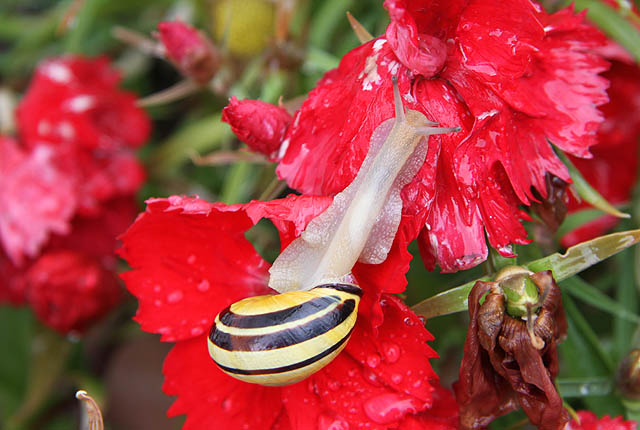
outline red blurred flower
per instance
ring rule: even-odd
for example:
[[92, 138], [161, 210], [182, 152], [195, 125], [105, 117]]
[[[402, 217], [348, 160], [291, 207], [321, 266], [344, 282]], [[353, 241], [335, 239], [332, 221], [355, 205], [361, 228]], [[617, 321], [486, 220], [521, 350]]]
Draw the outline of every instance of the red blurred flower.
[[[608, 91], [610, 102], [600, 107], [604, 115], [604, 121], [598, 130], [598, 144], [590, 149], [595, 158], [587, 160], [571, 157], [573, 162], [588, 182], [613, 205], [629, 202], [636, 181], [638, 166], [638, 148], [640, 141], [640, 68], [617, 44], [610, 42], [606, 49], [600, 51], [611, 63], [611, 69], [602, 75], [611, 81]], [[612, 216], [602, 216], [574, 230], [562, 238], [562, 244], [567, 247], [603, 234], [617, 224], [618, 219]], [[589, 208], [587, 203], [579, 203], [572, 199], [569, 207], [571, 211]]]
[[76, 56], [44, 61], [36, 71], [34, 79], [18, 109], [19, 142], [6, 138], [0, 138], [0, 242], [0, 274], [0, 301], [16, 304], [29, 304], [43, 323], [63, 333], [84, 331], [90, 323], [98, 319], [119, 301], [121, 293], [116, 276], [115, 239], [133, 220], [137, 211], [134, 195], [144, 180], [144, 171], [133, 152], [133, 147], [140, 145], [149, 136], [150, 122], [145, 113], [135, 105], [135, 97], [118, 89], [120, 78], [104, 58], [92, 60]]
[[69, 143], [82, 147], [112, 151], [119, 148], [140, 146], [147, 140], [150, 130], [150, 122], [144, 111], [137, 107], [135, 95], [119, 89], [121, 78], [118, 72], [110, 66], [109, 61], [106, 57], [92, 59], [75, 56], [48, 59], [39, 65], [27, 92], [21, 102], [17, 113], [19, 134], [27, 147], [31, 147], [42, 141], [56, 144]]
[[[403, 189], [405, 237], [395, 242], [401, 248], [418, 236], [421, 253], [429, 269], [438, 263], [445, 272], [470, 268], [487, 258], [485, 231], [491, 245], [505, 256], [512, 256], [511, 243], [527, 243], [525, 230], [520, 223], [519, 205], [527, 205], [536, 200], [534, 190], [546, 198], [545, 175], [549, 173], [569, 182], [568, 171], [554, 154], [548, 140], [570, 154], [587, 158], [602, 116], [595, 106], [606, 102], [606, 80], [597, 75], [607, 67], [605, 61], [589, 51], [603, 43], [604, 37], [570, 9], [548, 15], [538, 4], [524, 0], [511, 0], [501, 3], [485, 0], [424, 3], [396, 0], [384, 2], [392, 21], [385, 34], [347, 53], [338, 68], [327, 73], [296, 114], [278, 151], [283, 155], [277, 171], [294, 188], [304, 193], [332, 195], [342, 190], [353, 179], [368, 150], [371, 133], [383, 121], [393, 116], [392, 77], [396, 75], [406, 107], [420, 111], [443, 126], [460, 126], [463, 132], [430, 137], [426, 162], [412, 182]], [[258, 134], [260, 115], [255, 115], [259, 122], [231, 122], [235, 129]]]
[[[355, 276], [365, 292], [358, 322], [346, 349], [330, 365], [303, 381], [286, 387], [265, 387], [238, 381], [223, 373], [208, 355], [206, 336], [216, 314], [231, 303], [246, 297], [268, 293], [267, 282], [269, 264], [260, 257], [245, 237], [245, 232], [264, 217], [271, 219], [280, 232], [283, 248], [302, 231], [308, 222], [326, 208], [329, 198], [291, 196], [287, 199], [230, 206], [174, 196], [167, 199], [150, 199], [146, 210], [123, 236], [122, 255], [134, 269], [122, 275], [129, 289], [140, 301], [136, 318], [144, 330], [162, 334], [162, 340], [177, 342], [165, 361], [165, 393], [178, 396], [168, 415], [188, 414], [184, 429], [221, 427], [262, 429], [281, 428], [301, 429], [316, 428], [431, 428], [454, 429], [456, 420], [456, 405], [450, 393], [439, 387], [428, 360], [436, 355], [425, 343], [432, 338], [416, 315], [379, 284], [369, 285], [363, 277]], [[372, 310], [372, 300], [377, 300], [381, 293], [384, 297], [378, 304], [384, 321], [376, 323]]]
[[630, 420], [626, 421], [621, 417], [612, 418], [608, 416], [605, 416], [599, 419], [597, 417], [593, 412], [587, 411], [578, 411], [577, 414], [580, 419], [579, 423], [574, 420], [568, 423], [565, 429], [568, 430], [636, 430], [637, 426], [637, 422]]
[[174, 63], [179, 70], [186, 76], [191, 77], [193, 80], [202, 85], [207, 84], [215, 74], [219, 66], [219, 60], [217, 51], [211, 42], [203, 33], [188, 25], [180, 21], [167, 21], [158, 24], [158, 38], [164, 47], [167, 58]]

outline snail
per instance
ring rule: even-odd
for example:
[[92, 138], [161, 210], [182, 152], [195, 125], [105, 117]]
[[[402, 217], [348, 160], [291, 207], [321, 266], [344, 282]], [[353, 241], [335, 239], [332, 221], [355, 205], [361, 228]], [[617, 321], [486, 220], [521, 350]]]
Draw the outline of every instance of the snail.
[[234, 303], [217, 316], [209, 334], [208, 343], [210, 354], [224, 372], [240, 380], [271, 386], [284, 385], [299, 381], [328, 364], [345, 347], [355, 325], [362, 290], [356, 285], [336, 283], [321, 285], [308, 291], [296, 291], [275, 295], [252, 297]]
[[356, 322], [358, 306], [362, 291], [359, 287], [350, 283], [352, 268], [358, 261], [377, 265], [386, 259], [399, 226], [402, 208], [401, 189], [414, 178], [426, 158], [428, 135], [455, 132], [460, 128], [440, 128], [418, 111], [403, 108], [397, 81], [393, 78], [395, 117], [382, 122], [372, 133], [369, 150], [355, 178], [333, 201], [325, 211], [309, 222], [302, 234], [285, 248], [270, 268], [269, 286], [281, 294], [247, 298], [231, 305], [216, 317], [208, 338], [209, 354], [224, 372], [243, 381], [266, 385], [283, 385], [298, 382], [324, 367], [345, 347]]

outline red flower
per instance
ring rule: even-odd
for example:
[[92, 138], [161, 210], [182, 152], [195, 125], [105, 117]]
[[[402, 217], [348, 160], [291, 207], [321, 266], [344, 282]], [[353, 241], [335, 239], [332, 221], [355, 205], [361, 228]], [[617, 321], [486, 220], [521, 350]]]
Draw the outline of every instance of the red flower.
[[105, 206], [100, 216], [87, 217], [76, 216], [70, 224], [70, 234], [55, 235], [48, 240], [45, 248], [32, 259], [27, 260], [19, 267], [13, 264], [0, 248], [0, 303], [7, 302], [16, 305], [28, 305], [33, 309], [36, 316], [42, 323], [64, 334], [71, 333], [80, 334], [115, 306], [123, 296], [116, 274], [116, 259], [114, 252], [117, 245], [116, 236], [124, 230], [135, 216], [137, 208], [133, 197], [110, 200]]
[[[636, 180], [638, 165], [638, 148], [640, 136], [640, 80], [640, 68], [631, 61], [622, 59], [611, 59], [611, 69], [603, 75], [610, 80], [611, 85], [608, 91], [610, 102], [600, 108], [606, 118], [598, 131], [598, 144], [590, 149], [595, 158], [588, 160], [572, 158], [573, 162], [589, 183], [605, 197], [612, 205], [629, 202]], [[567, 247], [603, 234], [617, 224], [618, 219], [612, 216], [604, 216], [579, 227], [563, 237], [562, 244]], [[569, 208], [573, 211], [591, 207], [587, 204], [571, 200]]]
[[68, 175], [54, 163], [55, 149], [48, 145], [40, 145], [29, 153], [24, 152], [14, 140], [0, 136], [0, 212], [0, 242], [8, 256], [16, 265], [20, 265], [26, 257], [35, 257], [51, 233], [64, 234], [70, 232], [70, 221], [76, 209], [77, 201], [75, 177]]
[[132, 94], [118, 89], [121, 79], [118, 72], [111, 68], [108, 59], [104, 57], [90, 59], [74, 56], [46, 60], [38, 66], [32, 82], [17, 111], [19, 133], [27, 146], [31, 147], [42, 141], [58, 144], [65, 142], [92, 149], [98, 149], [110, 151], [119, 148], [140, 146], [147, 140], [150, 130], [150, 122], [143, 110], [136, 106], [136, 97]]
[[[359, 284], [365, 291], [356, 328], [345, 350], [329, 365], [306, 380], [286, 387], [265, 387], [238, 381], [220, 371], [208, 354], [206, 335], [217, 313], [230, 304], [242, 298], [269, 293], [267, 282], [269, 264], [260, 257], [245, 237], [244, 233], [263, 217], [271, 219], [280, 232], [283, 247], [302, 232], [308, 221], [324, 210], [330, 198], [292, 197], [282, 200], [228, 206], [218, 203], [211, 204], [195, 198], [151, 199], [147, 209], [123, 236], [122, 255], [134, 269], [122, 275], [129, 289], [140, 301], [136, 318], [144, 330], [162, 334], [162, 340], [177, 342], [165, 361], [165, 393], [178, 396], [168, 415], [188, 414], [184, 429], [221, 427], [262, 429], [279, 428], [305, 429], [312, 428], [455, 428], [456, 406], [450, 393], [437, 386], [436, 377], [427, 361], [436, 355], [425, 343], [432, 338], [415, 314], [379, 284], [373, 286], [356, 274]], [[381, 294], [384, 298], [378, 304], [384, 322], [376, 324], [371, 304]]]
[[0, 300], [16, 304], [29, 304], [43, 323], [62, 333], [81, 332], [120, 301], [121, 292], [116, 276], [115, 239], [133, 219], [137, 211], [134, 196], [144, 179], [144, 172], [131, 149], [148, 138], [150, 123], [145, 113], [136, 106], [134, 96], [118, 89], [119, 75], [109, 67], [107, 59], [90, 60], [78, 57], [46, 60], [38, 68], [33, 81], [18, 110], [19, 144], [11, 139], [0, 138], [0, 223], [0, 274]]
[[180, 21], [167, 21], [158, 24], [158, 38], [164, 47], [167, 58], [173, 62], [184, 75], [192, 78], [198, 83], [202, 85], [207, 84], [217, 71], [219, 64], [218, 54], [213, 45], [206, 36], [192, 27]]
[[566, 430], [636, 430], [637, 426], [637, 422], [629, 420], [630, 421], [626, 421], [621, 417], [612, 418], [608, 416], [605, 416], [599, 419], [597, 417], [593, 412], [587, 411], [578, 411], [577, 414], [580, 419], [579, 423], [573, 420], [567, 424]]
[[[589, 51], [603, 42], [603, 36], [569, 9], [550, 15], [533, 1], [513, 0], [501, 4], [486, 0], [429, 3], [387, 0], [385, 4], [392, 21], [385, 34], [349, 52], [342, 60], [338, 69], [328, 72], [295, 115], [278, 151], [283, 155], [276, 172], [294, 188], [308, 194], [334, 195], [352, 181], [367, 152], [372, 131], [383, 121], [393, 116], [392, 77], [396, 75], [406, 107], [423, 112], [428, 118], [447, 127], [460, 126], [463, 132], [431, 137], [425, 163], [412, 182], [403, 189], [403, 225], [407, 234], [396, 242], [401, 249], [418, 236], [421, 253], [429, 269], [438, 263], [445, 272], [470, 268], [486, 258], [485, 231], [491, 245], [505, 256], [512, 256], [511, 243], [527, 243], [525, 230], [520, 223], [519, 205], [527, 205], [536, 200], [534, 190], [546, 198], [545, 175], [549, 173], [569, 182], [568, 171], [554, 154], [548, 140], [569, 153], [587, 158], [602, 116], [595, 106], [606, 102], [606, 80], [596, 75], [607, 67], [604, 61]], [[245, 129], [256, 135], [261, 124], [232, 122], [235, 129]]]

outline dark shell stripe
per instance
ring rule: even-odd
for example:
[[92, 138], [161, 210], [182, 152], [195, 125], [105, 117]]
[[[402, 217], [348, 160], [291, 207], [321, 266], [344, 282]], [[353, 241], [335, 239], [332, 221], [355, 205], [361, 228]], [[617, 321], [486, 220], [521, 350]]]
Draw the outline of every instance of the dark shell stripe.
[[276, 368], [254, 369], [249, 370], [245, 369], [238, 369], [225, 366], [218, 364], [219, 367], [226, 372], [241, 375], [260, 375], [277, 374], [296, 370], [310, 365], [320, 360], [340, 348], [349, 338], [355, 326], [354, 325], [342, 339], [329, 348], [314, 356], [299, 362]]
[[215, 324], [210, 333], [210, 339], [212, 343], [222, 349], [229, 351], [261, 351], [272, 350], [292, 346], [324, 334], [338, 326], [348, 319], [356, 307], [356, 301], [353, 299], [347, 299], [331, 311], [320, 317], [294, 327], [262, 335], [233, 335], [219, 330]]
[[332, 289], [361, 297], [362, 297], [363, 292], [361, 288], [355, 285], [347, 284], [339, 284], [325, 284], [316, 288], [320, 289], [321, 288]]
[[332, 304], [340, 301], [340, 297], [332, 294], [331, 296], [319, 297], [314, 298], [296, 306], [277, 311], [253, 315], [248, 315], [236, 314], [231, 311], [229, 306], [220, 313], [220, 322], [225, 326], [239, 328], [261, 328], [270, 327], [285, 321], [289, 322], [299, 320], [321, 311], [327, 308]]

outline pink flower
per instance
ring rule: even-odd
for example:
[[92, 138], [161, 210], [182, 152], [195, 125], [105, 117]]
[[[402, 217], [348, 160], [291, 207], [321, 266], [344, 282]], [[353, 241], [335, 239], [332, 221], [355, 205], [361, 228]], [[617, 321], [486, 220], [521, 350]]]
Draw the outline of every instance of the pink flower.
[[[597, 75], [606, 69], [606, 62], [590, 51], [604, 42], [603, 36], [569, 8], [549, 15], [536, 2], [513, 0], [500, 4], [487, 0], [430, 3], [388, 0], [384, 2], [392, 21], [385, 34], [347, 53], [338, 68], [327, 73], [294, 116], [278, 151], [282, 156], [276, 172], [293, 188], [308, 194], [335, 195], [353, 179], [367, 153], [372, 132], [383, 121], [393, 116], [392, 77], [397, 77], [406, 108], [418, 110], [444, 127], [461, 126], [462, 132], [430, 137], [425, 162], [413, 181], [403, 189], [403, 221], [400, 228], [406, 233], [393, 245], [404, 249], [416, 236], [425, 265], [432, 269], [437, 262], [445, 272], [470, 268], [487, 258], [486, 240], [504, 256], [513, 256], [511, 243], [528, 243], [518, 207], [536, 201], [533, 189], [546, 198], [545, 175], [549, 173], [569, 182], [567, 169], [554, 154], [548, 140], [570, 154], [587, 158], [603, 115], [596, 108], [607, 101], [605, 79]], [[259, 135], [261, 115], [255, 115], [257, 122], [231, 122], [235, 130], [251, 130], [252, 135]], [[236, 132], [241, 138], [249, 132]]]
[[124, 245], [121, 253], [134, 269], [123, 275], [128, 288], [139, 300], [139, 308], [135, 318], [144, 330], [161, 334], [162, 340], [177, 342], [164, 363], [165, 382], [162, 390], [178, 398], [169, 411], [169, 415], [188, 414], [184, 429], [225, 428], [279, 429], [338, 428], [432, 428], [455, 429], [457, 407], [451, 393], [438, 386], [436, 377], [427, 361], [436, 355], [425, 343], [432, 338], [418, 318], [382, 284], [369, 284], [364, 276], [355, 275], [364, 293], [355, 330], [345, 350], [328, 366], [303, 381], [285, 387], [264, 387], [239, 381], [223, 373], [208, 355], [207, 334], [217, 313], [233, 302], [246, 297], [270, 293], [267, 285], [269, 264], [261, 258], [245, 237], [245, 233], [263, 217], [269, 218], [279, 230], [283, 249], [302, 232], [307, 223], [325, 209], [330, 199], [319, 197], [291, 197], [287, 199], [230, 206], [175, 196], [168, 199], [150, 199], [146, 210], [122, 237]]

